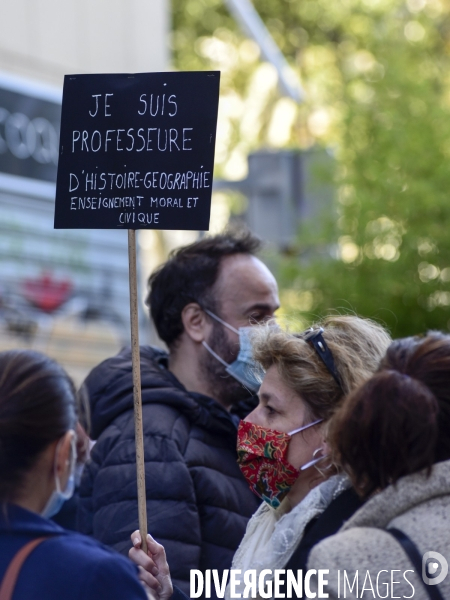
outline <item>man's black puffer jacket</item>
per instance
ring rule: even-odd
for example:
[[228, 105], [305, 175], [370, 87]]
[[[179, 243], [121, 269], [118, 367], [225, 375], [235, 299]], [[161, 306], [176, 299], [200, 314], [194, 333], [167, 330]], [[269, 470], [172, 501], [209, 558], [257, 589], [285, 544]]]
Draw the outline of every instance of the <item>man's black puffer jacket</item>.
[[[174, 583], [189, 594], [189, 569], [223, 569], [230, 568], [232, 557], [242, 538], [249, 518], [258, 507], [258, 500], [249, 489], [236, 462], [236, 436], [239, 417], [229, 413], [213, 399], [200, 394], [188, 392], [167, 369], [167, 353], [154, 348], [141, 346], [141, 368], [148, 530], [165, 548]], [[78, 529], [126, 555], [131, 545], [130, 535], [138, 526], [131, 353], [129, 348], [98, 365], [86, 379], [91, 409], [91, 438], [97, 441], [81, 481]]]

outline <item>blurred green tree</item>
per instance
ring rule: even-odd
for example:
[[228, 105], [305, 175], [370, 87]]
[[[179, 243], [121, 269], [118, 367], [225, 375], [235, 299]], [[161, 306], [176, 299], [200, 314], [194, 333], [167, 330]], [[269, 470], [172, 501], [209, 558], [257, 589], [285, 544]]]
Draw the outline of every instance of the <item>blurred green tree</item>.
[[415, 334], [431, 328], [450, 330], [450, 156], [450, 0], [306, 0], [258, 0], [254, 5], [301, 80], [308, 99], [300, 108], [278, 94], [274, 69], [260, 61], [258, 47], [243, 36], [220, 0], [173, 0], [173, 47], [175, 67], [185, 69], [220, 68], [222, 74], [221, 114], [217, 153], [217, 174], [237, 179], [245, 175], [246, 153], [258, 147], [310, 147], [317, 144], [332, 149], [336, 166], [334, 177], [336, 196], [335, 208], [313, 225], [302, 223], [297, 245], [290, 256], [272, 255], [282, 289], [284, 311], [306, 322], [333, 309], [352, 311], [384, 321], [395, 336]]

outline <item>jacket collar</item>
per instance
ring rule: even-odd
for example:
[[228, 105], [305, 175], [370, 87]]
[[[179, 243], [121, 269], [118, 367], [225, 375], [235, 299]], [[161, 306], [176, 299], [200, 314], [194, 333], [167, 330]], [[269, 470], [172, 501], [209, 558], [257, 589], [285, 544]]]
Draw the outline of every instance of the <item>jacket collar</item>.
[[340, 531], [347, 530], [356, 527], [367, 527], [386, 528], [393, 519], [407, 512], [418, 505], [440, 496], [450, 496], [450, 460], [433, 464], [429, 478], [426, 470], [403, 477], [394, 485], [388, 487], [368, 500], [347, 522]]
[[[236, 415], [232, 415], [213, 399], [198, 393], [188, 391], [167, 368], [167, 353], [159, 349], [147, 346], [140, 346], [142, 404], [162, 403], [175, 408], [184, 414], [189, 421], [216, 433], [228, 433], [235, 437], [239, 419]], [[133, 409], [133, 394], [131, 350], [128, 346], [115, 356], [106, 360], [91, 371], [85, 382], [89, 394], [91, 413], [91, 438], [96, 440], [100, 435], [116, 417], [125, 412]]]
[[44, 518], [37, 514], [13, 504], [6, 504], [5, 507], [0, 505], [0, 532], [5, 533], [11, 533], [39, 535], [59, 535], [66, 534], [66, 531], [52, 521]]

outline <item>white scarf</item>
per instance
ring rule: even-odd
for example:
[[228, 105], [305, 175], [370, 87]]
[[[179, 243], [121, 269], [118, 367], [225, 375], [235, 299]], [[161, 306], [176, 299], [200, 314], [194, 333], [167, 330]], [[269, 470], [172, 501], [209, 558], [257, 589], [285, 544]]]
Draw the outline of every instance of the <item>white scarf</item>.
[[[241, 585], [236, 587], [236, 591], [242, 594], [245, 586], [243, 582], [243, 572], [252, 569], [257, 571], [257, 578], [263, 569], [275, 570], [284, 568], [302, 539], [306, 525], [314, 518], [323, 513], [330, 503], [341, 493], [351, 485], [346, 475], [339, 474], [334, 476], [312, 489], [300, 503], [291, 509], [288, 498], [284, 499], [279, 508], [274, 509], [264, 502], [260, 506], [249, 522], [244, 536], [234, 556], [231, 569], [241, 569]], [[224, 598], [230, 599], [230, 586], [228, 584]]]

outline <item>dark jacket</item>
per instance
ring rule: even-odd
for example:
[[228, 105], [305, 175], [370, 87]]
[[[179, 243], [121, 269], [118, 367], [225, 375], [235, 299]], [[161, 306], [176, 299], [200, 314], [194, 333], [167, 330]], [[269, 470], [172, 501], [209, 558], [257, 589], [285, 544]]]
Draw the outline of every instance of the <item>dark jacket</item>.
[[[173, 581], [185, 592], [189, 591], [189, 569], [224, 569], [230, 567], [232, 557], [242, 538], [249, 518], [258, 506], [258, 500], [250, 491], [236, 462], [236, 443], [238, 416], [230, 414], [214, 400], [201, 394], [188, 392], [167, 369], [167, 353], [154, 348], [141, 347], [141, 374], [148, 526], [149, 532], [165, 547]], [[97, 442], [92, 451], [92, 459], [85, 469], [81, 485], [78, 527], [83, 533], [90, 534], [126, 555], [130, 547], [130, 533], [138, 527], [131, 355], [129, 349], [124, 349], [119, 354], [96, 367], [87, 378], [86, 383], [90, 399], [92, 424], [91, 435]]]
[[321, 515], [311, 520], [306, 527], [301, 541], [285, 567], [286, 570], [292, 570], [296, 571], [300, 569], [306, 572], [307, 568], [307, 563], [310, 552], [314, 546], [324, 539], [338, 532], [343, 525], [364, 503], [352, 487], [347, 489], [340, 494], [332, 501]]
[[[300, 569], [304, 575], [308, 569], [307, 562], [311, 551], [313, 547], [324, 539], [336, 534], [344, 524], [365, 502], [358, 496], [353, 488], [348, 488], [336, 497], [328, 506], [322, 514], [310, 521], [306, 527], [301, 541], [288, 562], [284, 568], [287, 571], [291, 570], [296, 574]], [[286, 581], [280, 588], [280, 593], [287, 594], [287, 590]], [[304, 595], [299, 596], [294, 593], [294, 598], [304, 598]]]
[[28, 557], [22, 567], [13, 595], [13, 600], [98, 600], [104, 598], [110, 600], [146, 600], [147, 597], [137, 578], [137, 568], [128, 560], [106, 547], [91, 539], [76, 533], [66, 531], [51, 521], [17, 506], [8, 505], [6, 514], [0, 508], [0, 581], [1, 581], [13, 557], [30, 540], [44, 536], [51, 536], [39, 545]]

